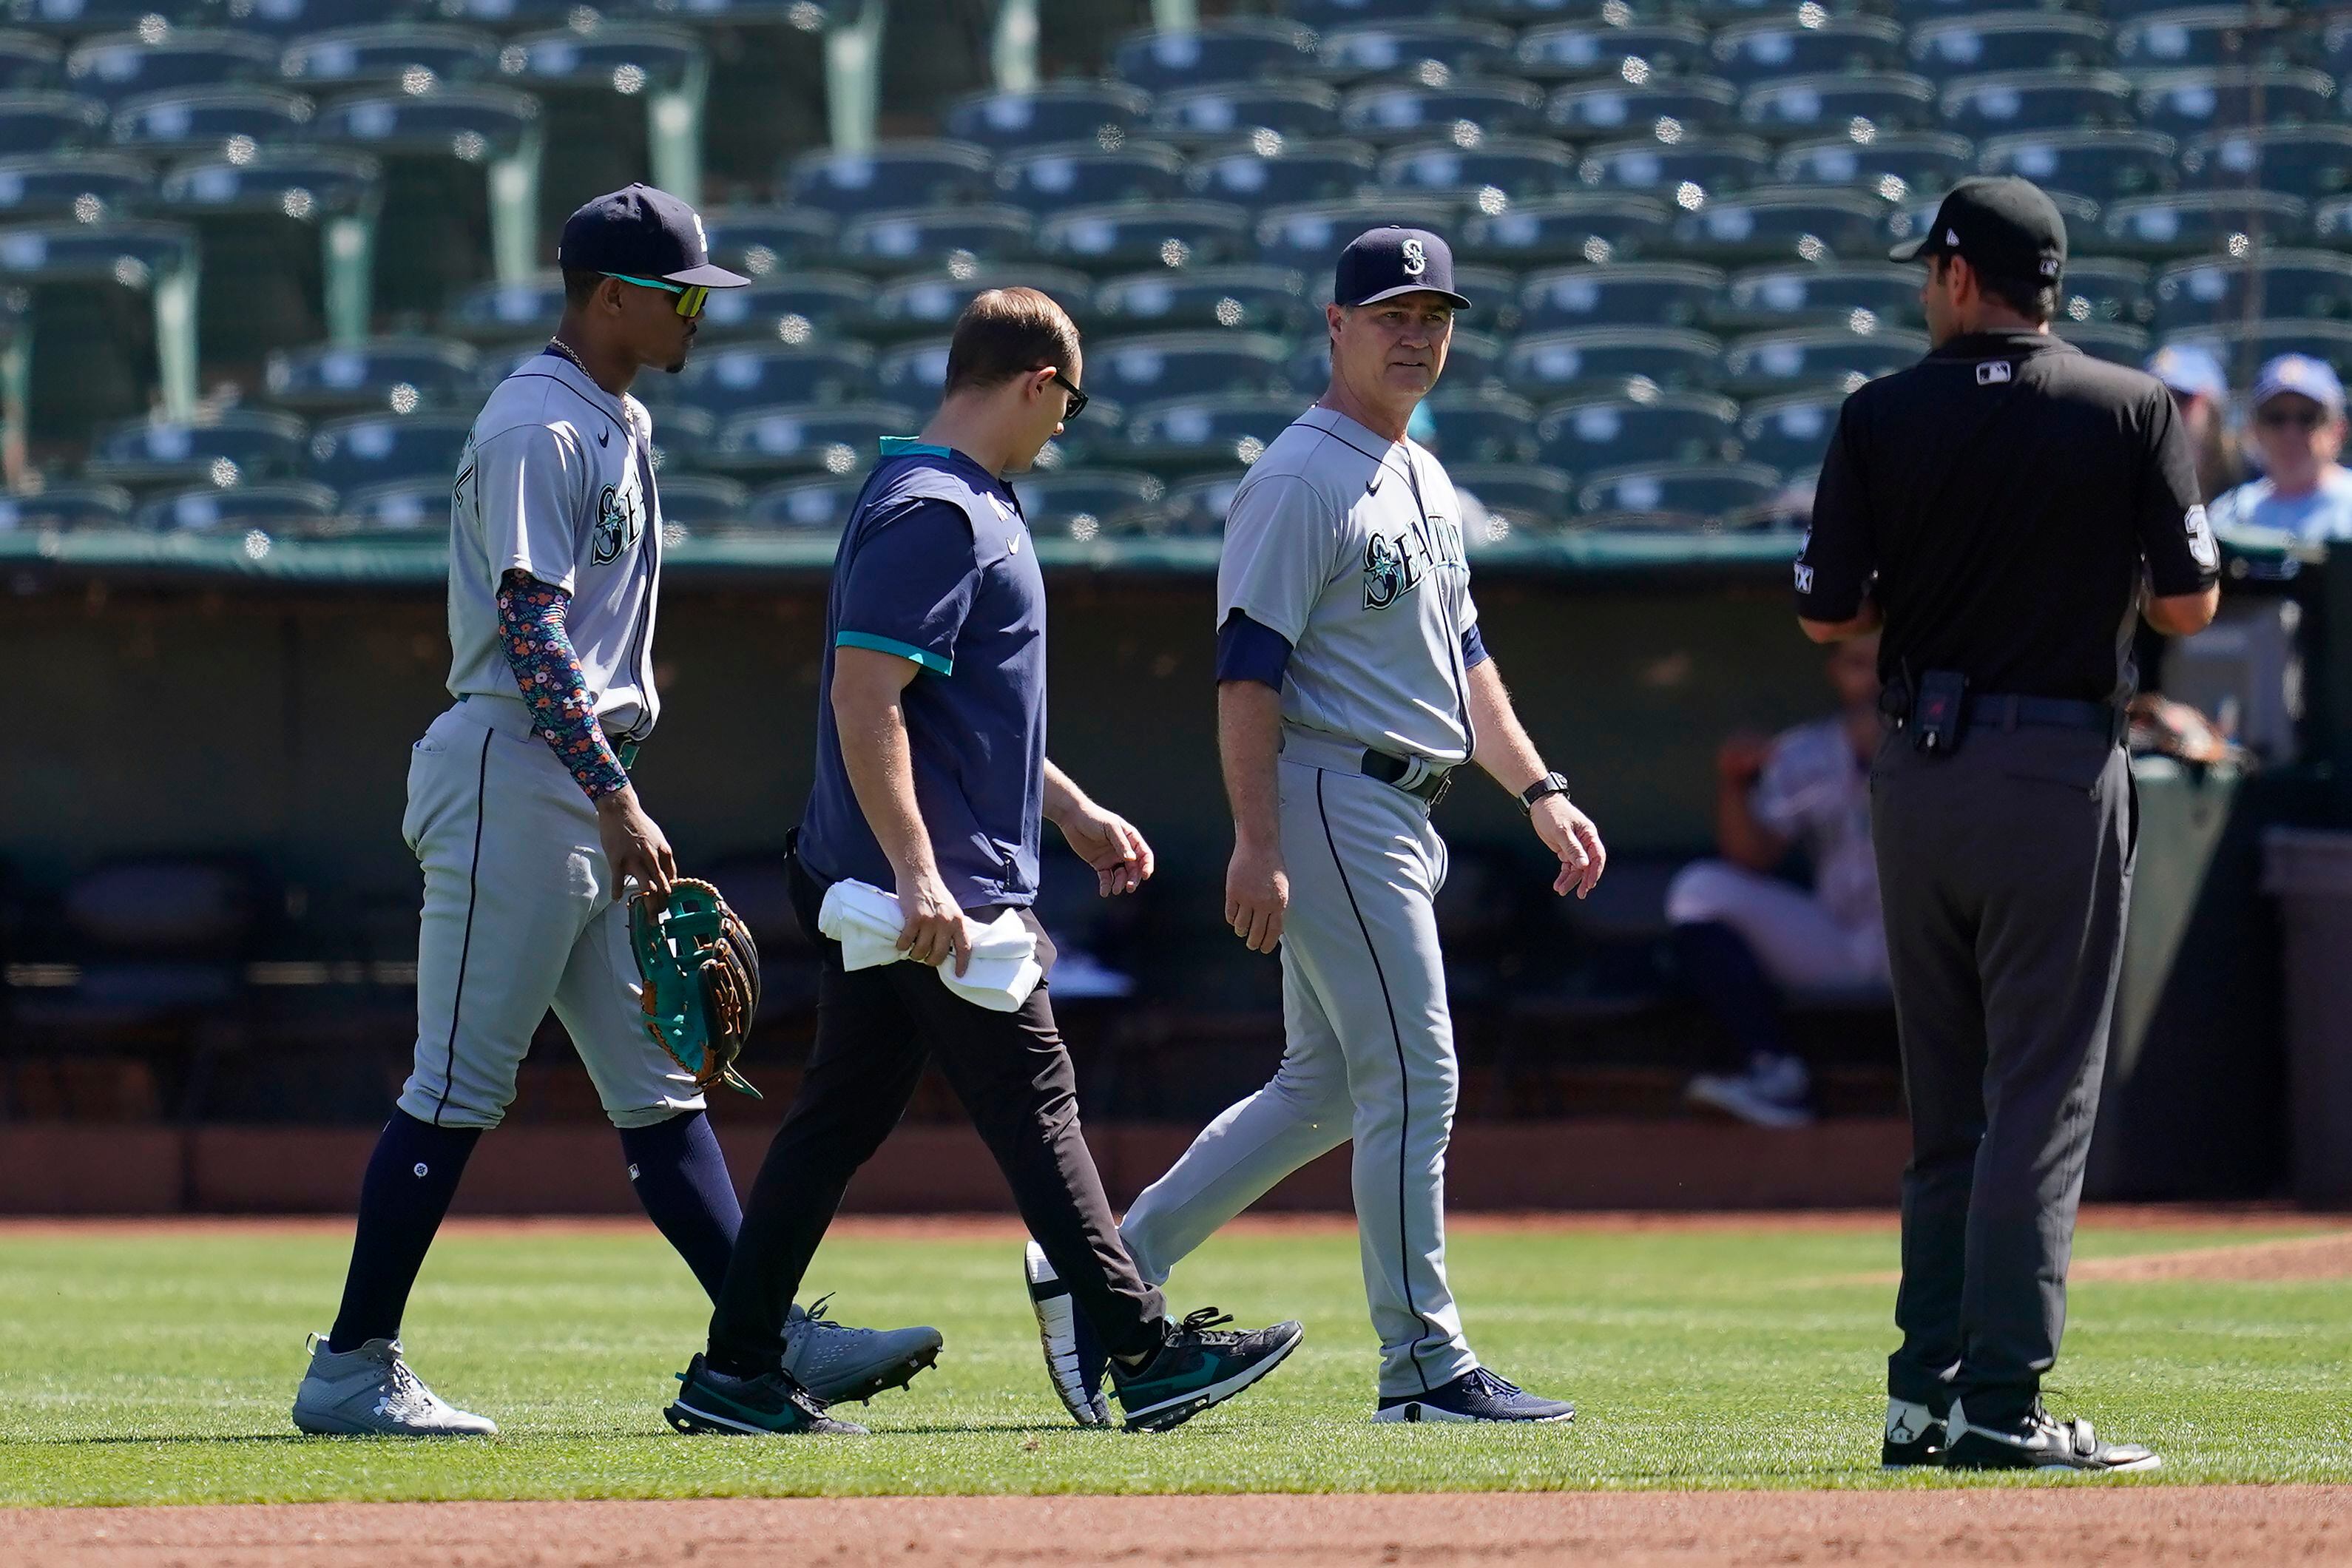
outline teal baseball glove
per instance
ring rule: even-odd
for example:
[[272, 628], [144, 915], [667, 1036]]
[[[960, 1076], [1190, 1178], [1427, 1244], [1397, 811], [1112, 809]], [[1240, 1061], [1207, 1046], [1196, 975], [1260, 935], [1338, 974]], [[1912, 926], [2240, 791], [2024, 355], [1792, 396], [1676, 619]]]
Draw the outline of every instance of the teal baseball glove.
[[695, 879], [678, 879], [667, 900], [649, 892], [631, 899], [629, 931], [642, 982], [642, 1005], [651, 1037], [692, 1077], [701, 1090], [719, 1082], [758, 1100], [760, 1093], [735, 1069], [761, 998], [757, 949], [747, 928], [711, 884]]

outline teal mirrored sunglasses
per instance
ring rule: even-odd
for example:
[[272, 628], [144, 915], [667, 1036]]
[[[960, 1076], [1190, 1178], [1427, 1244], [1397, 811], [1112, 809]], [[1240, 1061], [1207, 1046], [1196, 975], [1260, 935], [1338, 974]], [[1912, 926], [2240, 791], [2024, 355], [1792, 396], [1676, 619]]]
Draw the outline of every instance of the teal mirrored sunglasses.
[[698, 317], [703, 312], [709, 290], [706, 286], [678, 284], [666, 280], [646, 279], [627, 275], [607, 273], [608, 277], [631, 284], [669, 292], [677, 296], [675, 309], [677, 315], [690, 320]]

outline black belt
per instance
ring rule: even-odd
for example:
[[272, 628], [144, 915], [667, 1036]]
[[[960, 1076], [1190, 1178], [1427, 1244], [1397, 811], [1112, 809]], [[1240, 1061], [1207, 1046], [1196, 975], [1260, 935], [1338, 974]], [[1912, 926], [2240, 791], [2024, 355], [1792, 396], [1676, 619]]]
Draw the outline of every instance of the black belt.
[[2021, 726], [2083, 730], [2120, 738], [2126, 723], [2118, 710], [2111, 704], [2085, 700], [1988, 693], [1968, 695], [1964, 700], [1964, 714], [1969, 728], [1989, 727], [2011, 731]]
[[[1435, 768], [1430, 764], [1371, 750], [1363, 752], [1360, 770], [1364, 775], [1391, 785], [1433, 807], [1440, 803], [1451, 788], [1451, 770]], [[1422, 775], [1412, 784], [1402, 782], [1420, 769]]]

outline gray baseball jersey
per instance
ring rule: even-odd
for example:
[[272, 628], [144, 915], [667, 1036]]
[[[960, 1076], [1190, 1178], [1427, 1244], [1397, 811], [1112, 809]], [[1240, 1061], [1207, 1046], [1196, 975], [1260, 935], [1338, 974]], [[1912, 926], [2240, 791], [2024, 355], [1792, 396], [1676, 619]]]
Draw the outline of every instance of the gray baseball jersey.
[[561, 355], [544, 353], [510, 374], [493, 391], [474, 424], [453, 489], [448, 618], [453, 651], [451, 695], [517, 697], [514, 675], [502, 649], [495, 598], [503, 574], [517, 568], [571, 595], [564, 622], [604, 729], [618, 741], [643, 741], [659, 715], [651, 662], [661, 553], [657, 492], [652, 476], [650, 417], [634, 396], [613, 396]]
[[1286, 723], [1360, 746], [1449, 765], [1465, 761], [1473, 748], [1461, 639], [1475, 620], [1458, 500], [1441, 463], [1409, 439], [1391, 443], [1343, 415], [1318, 405], [1286, 429], [1252, 467], [1230, 504], [1218, 582], [1217, 624], [1238, 609], [1293, 644], [1281, 704]]

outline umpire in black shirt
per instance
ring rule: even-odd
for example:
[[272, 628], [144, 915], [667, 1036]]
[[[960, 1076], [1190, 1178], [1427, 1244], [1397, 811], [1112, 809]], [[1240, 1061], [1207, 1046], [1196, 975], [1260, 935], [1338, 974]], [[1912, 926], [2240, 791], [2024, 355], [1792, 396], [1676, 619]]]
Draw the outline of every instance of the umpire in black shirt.
[[1884, 1458], [1888, 1465], [2149, 1470], [2160, 1461], [2143, 1447], [2102, 1442], [2084, 1421], [2054, 1422], [2038, 1396], [2063, 1330], [2065, 1276], [2114, 1003], [2138, 822], [2125, 739], [2136, 616], [2174, 635], [2201, 630], [2216, 611], [2218, 553], [2201, 506], [2192, 451], [2165, 387], [2145, 374], [2084, 357], [2048, 330], [2067, 250], [2061, 215], [2031, 183], [2004, 178], [1964, 181], [1947, 196], [1927, 233], [1893, 255], [1927, 263], [1922, 297], [1934, 349], [1919, 364], [1861, 387], [1845, 403], [1817, 489], [1811, 531], [1794, 567], [1799, 613], [1807, 635], [1824, 643], [1883, 627], [1880, 659], [1890, 723], [1872, 771], [1873, 819], [1915, 1148], [1903, 1182], [1902, 1273]]

